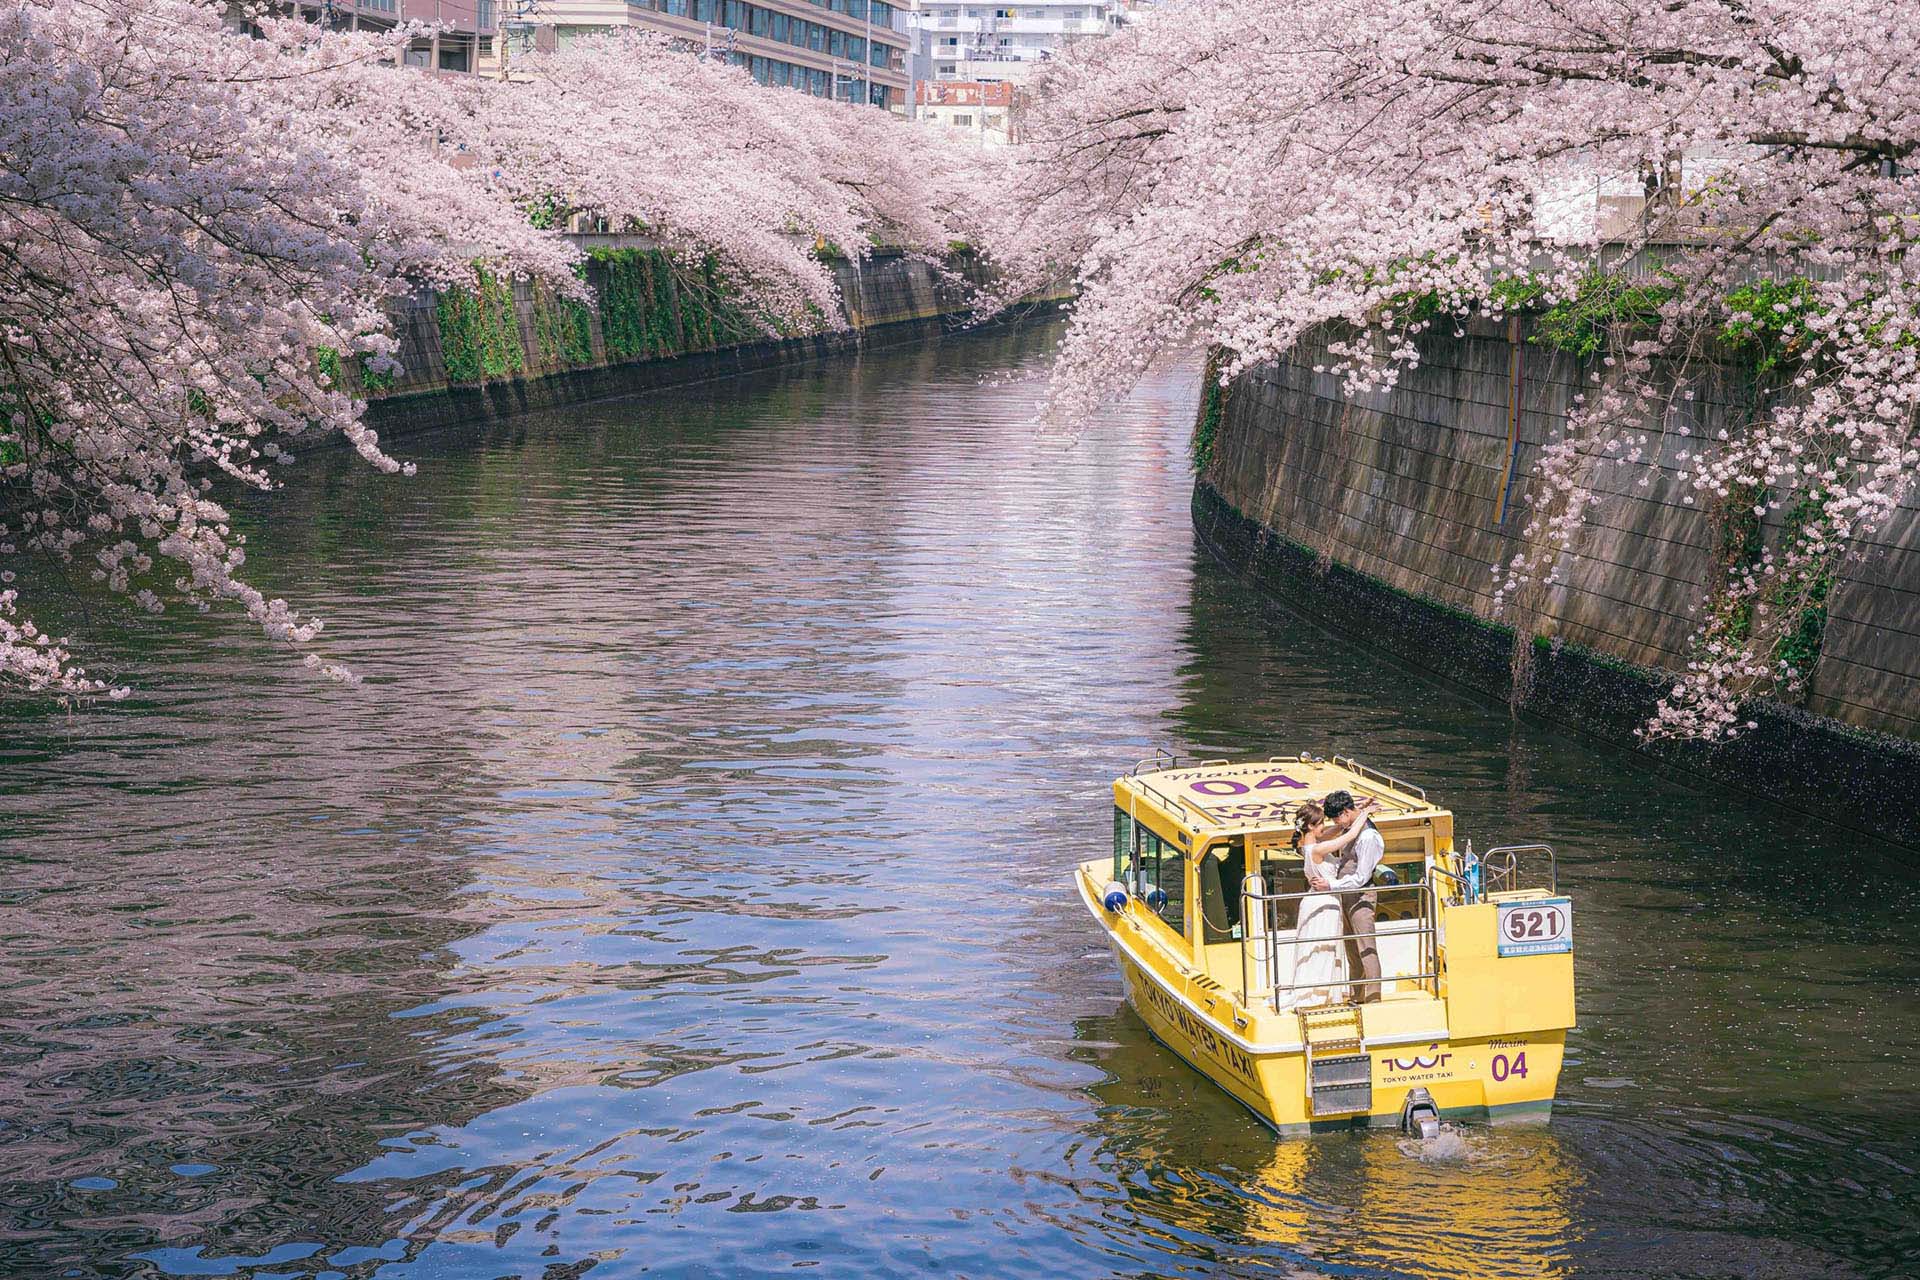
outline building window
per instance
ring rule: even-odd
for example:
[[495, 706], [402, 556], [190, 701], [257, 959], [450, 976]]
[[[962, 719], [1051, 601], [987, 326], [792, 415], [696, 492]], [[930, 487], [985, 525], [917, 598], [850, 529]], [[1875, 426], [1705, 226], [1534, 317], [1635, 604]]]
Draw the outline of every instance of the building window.
[[952, 123], [958, 127], [969, 127], [974, 123], [972, 114], [954, 114]]

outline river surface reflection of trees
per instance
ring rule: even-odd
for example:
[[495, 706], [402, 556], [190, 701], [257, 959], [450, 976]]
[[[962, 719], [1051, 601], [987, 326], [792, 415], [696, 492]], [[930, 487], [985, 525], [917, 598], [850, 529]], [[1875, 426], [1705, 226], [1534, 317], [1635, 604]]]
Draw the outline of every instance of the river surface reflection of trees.
[[[858, 360], [400, 442], [421, 476], [386, 480], [336, 454], [306, 458], [287, 492], [247, 505], [258, 579], [323, 613], [329, 650], [367, 678], [345, 689], [314, 680], [231, 617], [126, 620], [102, 659], [141, 690], [133, 704], [75, 718], [5, 712], [0, 775], [0, 1275], [723, 1276], [815, 1267], [834, 1275], [1900, 1275], [1915, 1220], [1889, 1189], [1912, 1173], [1913, 889], [1895, 873], [1827, 878], [1813, 907], [1807, 866], [1874, 865], [1871, 853], [1718, 793], [1697, 793], [1535, 728], [1261, 605], [1194, 551], [1186, 504], [1194, 370], [1166, 369], [1078, 441], [1036, 437], [1029, 424], [1051, 330], [1019, 330], [866, 353]], [[1380, 1132], [1282, 1142], [1145, 1037], [1065, 871], [1107, 840], [1106, 782], [1159, 745], [1210, 753], [1345, 750], [1407, 772], [1450, 802], [1475, 838], [1550, 837], [1579, 899], [1581, 1020], [1551, 1128], [1469, 1132], [1437, 1151]], [[163, 624], [204, 640], [194, 651], [156, 644]]]

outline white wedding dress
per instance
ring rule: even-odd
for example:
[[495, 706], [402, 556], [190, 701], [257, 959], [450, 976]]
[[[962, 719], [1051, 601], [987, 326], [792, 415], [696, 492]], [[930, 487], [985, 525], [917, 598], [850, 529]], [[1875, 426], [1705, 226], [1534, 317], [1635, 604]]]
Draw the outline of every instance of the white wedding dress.
[[[1333, 894], [1315, 894], [1300, 900], [1292, 957], [1291, 991], [1283, 992], [1284, 1007], [1302, 1009], [1344, 1003], [1348, 997], [1346, 947], [1341, 937], [1345, 932], [1341, 898]], [[1327, 875], [1333, 868], [1320, 866], [1320, 874]]]

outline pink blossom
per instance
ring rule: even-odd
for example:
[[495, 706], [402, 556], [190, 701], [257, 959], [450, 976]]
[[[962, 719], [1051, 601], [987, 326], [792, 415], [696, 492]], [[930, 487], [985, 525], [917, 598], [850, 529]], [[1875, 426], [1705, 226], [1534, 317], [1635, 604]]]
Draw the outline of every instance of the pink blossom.
[[[1750, 582], [1737, 577], [1708, 601], [1696, 646], [1713, 657], [1689, 669], [1644, 730], [1649, 736], [1720, 737], [1740, 730], [1735, 709], [1752, 695], [1794, 692], [1806, 676], [1776, 662], [1821, 582], [1896, 508], [1915, 476], [1920, 345], [1920, 261], [1908, 250], [1920, 216], [1920, 184], [1906, 172], [1920, 151], [1920, 0], [1898, 0], [1870, 15], [1834, 0], [1622, 6], [1591, 0], [1500, 7], [1458, 0], [1425, 3], [1219, 0], [1065, 52], [1046, 67], [1000, 252], [1019, 282], [1067, 269], [1081, 287], [1049, 400], [1055, 420], [1081, 421], [1168, 347], [1197, 340], [1217, 350], [1227, 377], [1290, 354], [1310, 331], [1322, 333], [1346, 395], [1362, 400], [1392, 387], [1420, 354], [1409, 299], [1433, 298], [1444, 311], [1499, 314], [1498, 283], [1531, 279], [1548, 305], [1571, 296], [1594, 269], [1655, 244], [1672, 294], [1646, 331], [1615, 331], [1589, 372], [1590, 389], [1536, 460], [1522, 556], [1496, 570], [1496, 602], [1526, 630], [1618, 468], [1658, 466], [1659, 449], [1625, 445], [1652, 432], [1687, 437], [1684, 407], [1730, 319], [1729, 291], [1759, 275], [1808, 278], [1815, 308], [1795, 330], [1795, 364], [1752, 423], [1676, 460], [1704, 507], [1741, 482], [1763, 486], [1762, 513], [1780, 513], [1818, 489], [1818, 516], [1773, 532], [1773, 555]], [[1602, 258], [1596, 210], [1602, 193], [1652, 193], [1642, 216]]]
[[[411, 475], [363, 422], [363, 407], [318, 368], [322, 347], [393, 370], [389, 303], [412, 288], [470, 282], [476, 261], [502, 276], [538, 278], [580, 297], [579, 252], [560, 232], [533, 227], [529, 208], [545, 203], [649, 235], [680, 258], [716, 262], [728, 288], [768, 330], [801, 331], [840, 321], [832, 275], [810, 251], [823, 238], [858, 258], [882, 240], [935, 260], [953, 240], [977, 240], [992, 157], [882, 112], [757, 87], [745, 73], [644, 36], [608, 37], [536, 59], [528, 82], [424, 74], [398, 64], [410, 34], [329, 32], [293, 18], [260, 17], [257, 38], [226, 27], [219, 7], [190, 0], [18, 0], [0, 5], [0, 389], [0, 514], [0, 558], [36, 552], [67, 562], [91, 551], [90, 576], [145, 609], [232, 602], [273, 638], [307, 645], [322, 625], [244, 581], [245, 552], [212, 481], [271, 489], [270, 467], [306, 439], [338, 431], [372, 467]], [[12, 588], [0, 597], [0, 687], [83, 695], [111, 692], [23, 616]]]

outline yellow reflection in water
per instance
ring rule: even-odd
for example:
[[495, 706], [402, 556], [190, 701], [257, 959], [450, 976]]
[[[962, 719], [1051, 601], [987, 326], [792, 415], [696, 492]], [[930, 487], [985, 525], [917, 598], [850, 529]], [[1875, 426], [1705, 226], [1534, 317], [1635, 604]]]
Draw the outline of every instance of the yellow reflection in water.
[[[1395, 1272], [1434, 1277], [1535, 1278], [1567, 1275], [1572, 1224], [1566, 1201], [1576, 1175], [1552, 1133], [1544, 1128], [1494, 1129], [1467, 1126], [1424, 1142], [1387, 1131], [1327, 1134], [1306, 1138], [1276, 1138], [1275, 1156], [1245, 1184], [1247, 1238], [1328, 1262], [1391, 1267]], [[1314, 1204], [1328, 1206], [1324, 1213], [1302, 1208]]]
[[1103, 1116], [1108, 1151], [1132, 1167], [1124, 1180], [1141, 1230], [1159, 1246], [1190, 1257], [1195, 1239], [1211, 1241], [1208, 1252], [1220, 1260], [1240, 1255], [1264, 1275], [1278, 1262], [1284, 1274], [1317, 1274], [1321, 1265], [1420, 1277], [1513, 1280], [1570, 1276], [1575, 1230], [1570, 1204], [1581, 1175], [1550, 1125], [1450, 1126], [1440, 1137], [1423, 1143], [1392, 1130], [1334, 1131], [1301, 1138], [1276, 1136], [1168, 1051], [1153, 1043], [1130, 1015], [1081, 1027], [1109, 1078], [1092, 1089], [1110, 1107]]

